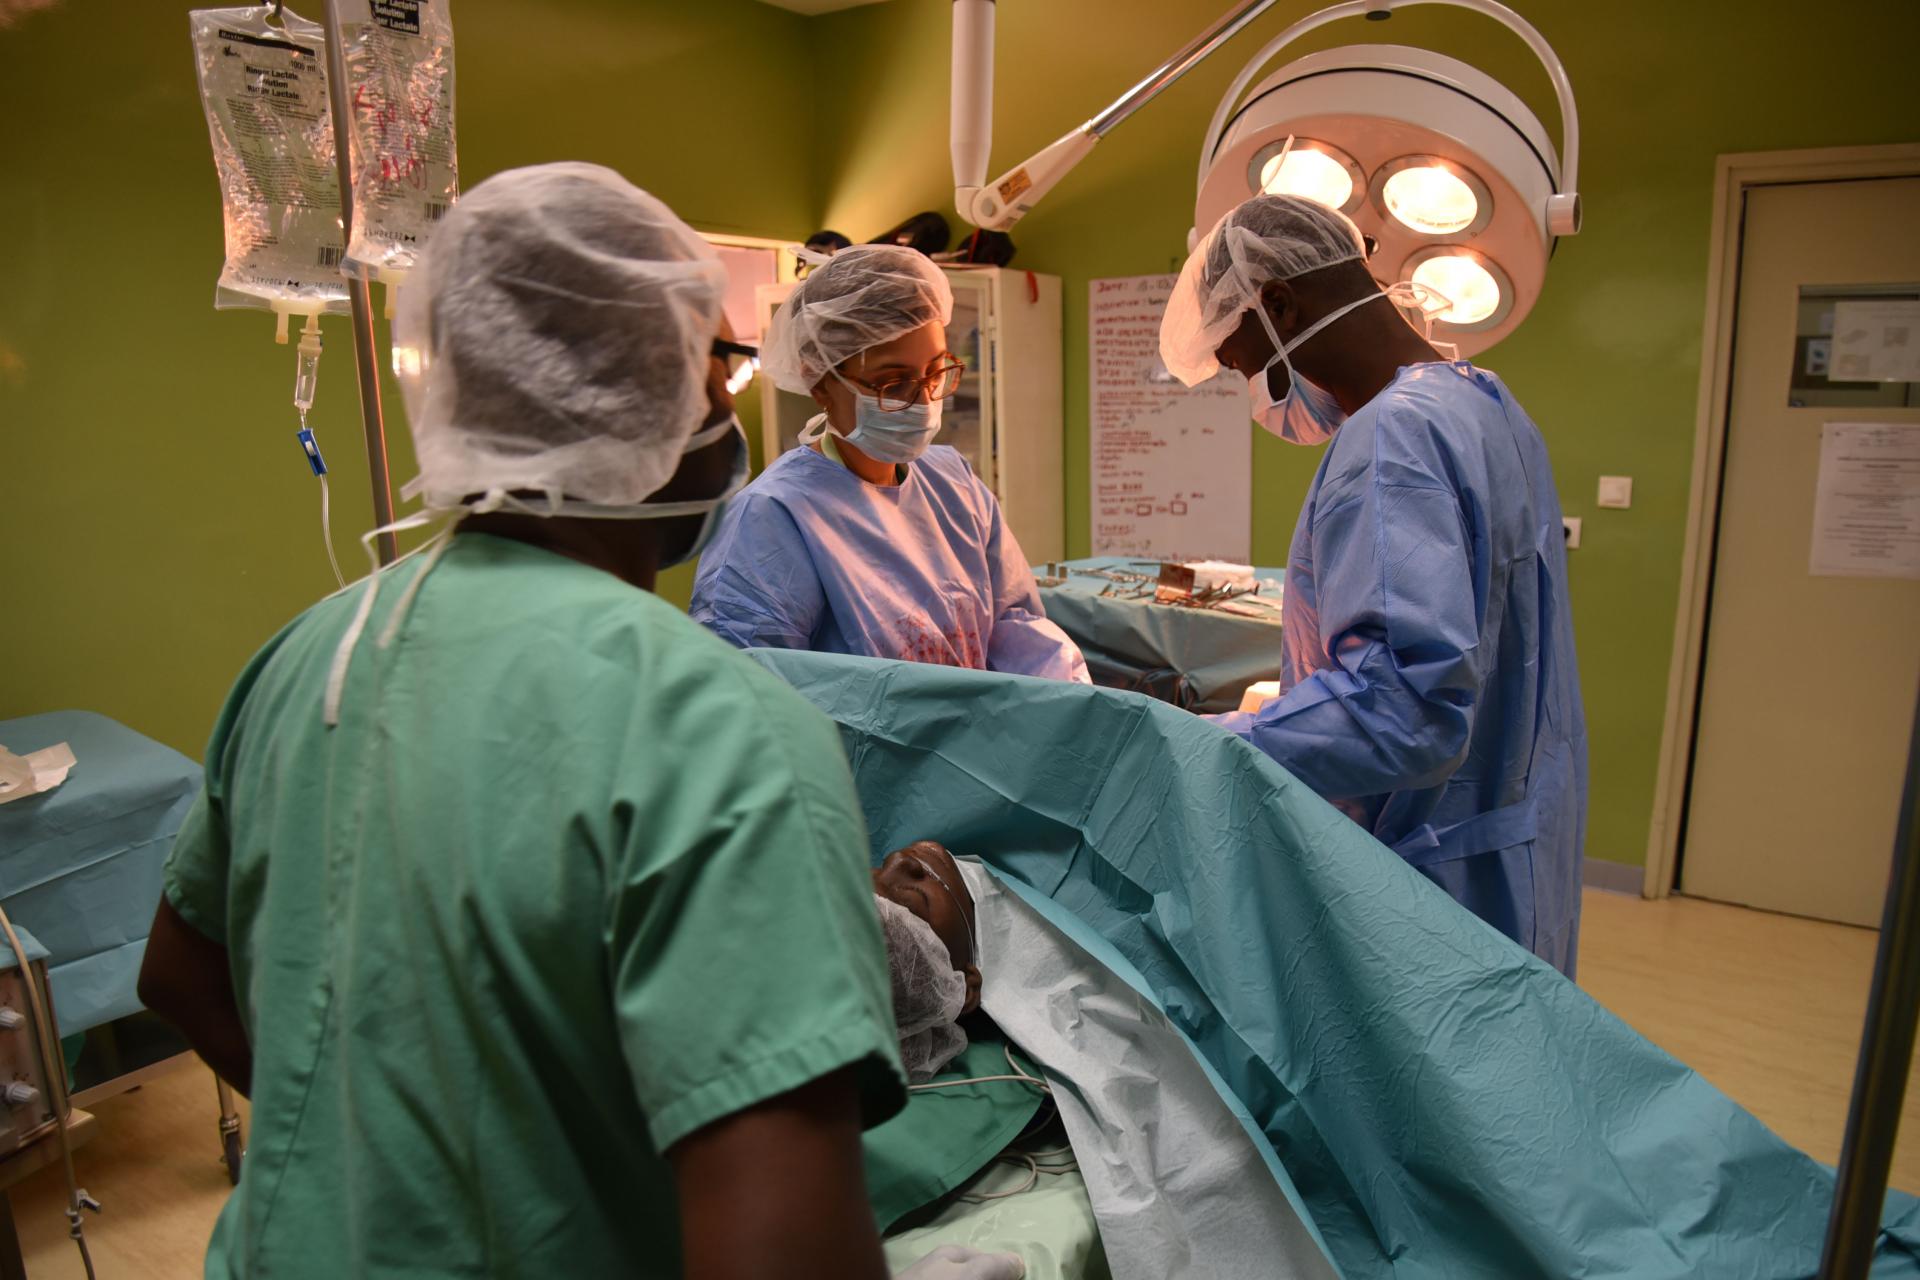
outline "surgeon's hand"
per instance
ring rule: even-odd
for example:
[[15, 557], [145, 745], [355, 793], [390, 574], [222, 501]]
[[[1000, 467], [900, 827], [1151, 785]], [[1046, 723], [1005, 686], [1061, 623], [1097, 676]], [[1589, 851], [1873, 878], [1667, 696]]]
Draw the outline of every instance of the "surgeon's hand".
[[1019, 1256], [1011, 1253], [985, 1253], [956, 1245], [945, 1245], [935, 1250], [896, 1275], [894, 1280], [1022, 1280], [1026, 1273], [1024, 1263]]

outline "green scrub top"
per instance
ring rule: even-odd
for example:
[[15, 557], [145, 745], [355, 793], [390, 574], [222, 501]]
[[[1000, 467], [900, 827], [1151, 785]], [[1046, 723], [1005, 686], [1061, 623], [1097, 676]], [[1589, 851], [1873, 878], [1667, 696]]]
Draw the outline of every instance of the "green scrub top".
[[209, 745], [205, 786], [170, 854], [167, 899], [194, 928], [225, 945], [255, 1055], [249, 1159], [210, 1244], [207, 1276], [680, 1276], [677, 1209], [666, 1148], [704, 1125], [855, 1063], [866, 1124], [879, 1124], [904, 1105], [889, 987], [858, 802], [833, 724], [773, 676], [658, 599], [603, 572], [518, 542], [462, 532], [426, 578], [399, 631], [383, 648], [382, 631], [424, 561], [417, 555], [381, 575], [377, 602], [348, 668], [338, 727], [323, 726], [322, 701], [336, 647], [367, 587], [361, 583], [310, 608], [252, 660], [229, 697]]

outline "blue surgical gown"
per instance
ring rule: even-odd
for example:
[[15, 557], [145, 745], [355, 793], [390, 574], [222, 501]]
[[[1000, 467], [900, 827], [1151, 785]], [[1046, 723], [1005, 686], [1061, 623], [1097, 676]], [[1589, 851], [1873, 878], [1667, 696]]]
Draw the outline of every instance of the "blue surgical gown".
[[1586, 795], [1586, 734], [1573, 643], [1560, 505], [1542, 436], [1497, 376], [1463, 362], [1411, 365], [1340, 428], [1322, 460], [1297, 524], [1286, 577], [1282, 695], [1255, 713], [1219, 718], [1357, 821], [1482, 919], [1572, 977], [1576, 959]]
[[875, 486], [810, 447], [786, 451], [727, 508], [713, 542], [701, 556], [690, 608], [691, 616], [736, 646], [787, 648], [904, 660], [1089, 682], [1083, 655], [1062, 629], [1046, 619], [1034, 579], [994, 497], [955, 449], [937, 445], [909, 467], [898, 486]]

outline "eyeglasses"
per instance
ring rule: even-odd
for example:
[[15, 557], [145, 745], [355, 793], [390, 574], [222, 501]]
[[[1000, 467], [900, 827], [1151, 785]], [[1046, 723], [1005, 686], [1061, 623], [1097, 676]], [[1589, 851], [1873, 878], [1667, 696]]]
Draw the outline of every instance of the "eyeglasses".
[[923, 394], [928, 401], [944, 400], [956, 393], [967, 366], [950, 352], [938, 358], [943, 362], [921, 374], [888, 375], [878, 381], [857, 380], [876, 396], [882, 409], [892, 411], [904, 409], [921, 401]]
[[757, 347], [737, 343], [716, 337], [711, 348], [711, 356], [724, 364], [727, 369], [726, 387], [730, 395], [738, 395], [752, 380], [759, 367], [759, 352]]

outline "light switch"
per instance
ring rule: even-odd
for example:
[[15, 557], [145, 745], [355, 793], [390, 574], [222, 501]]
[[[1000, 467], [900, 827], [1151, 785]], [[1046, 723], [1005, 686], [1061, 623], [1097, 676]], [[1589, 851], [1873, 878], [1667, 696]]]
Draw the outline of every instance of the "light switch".
[[1631, 507], [1632, 489], [1632, 478], [1623, 476], [1601, 476], [1599, 480], [1597, 504], [1603, 508], [1625, 509]]
[[1565, 545], [1568, 550], [1578, 548], [1581, 544], [1582, 517], [1563, 517], [1563, 521], [1565, 533]]

